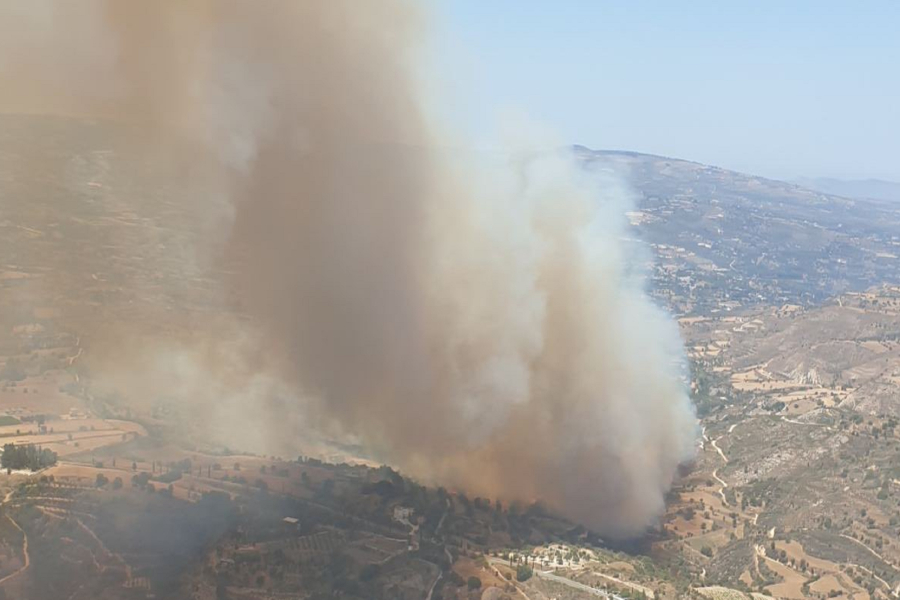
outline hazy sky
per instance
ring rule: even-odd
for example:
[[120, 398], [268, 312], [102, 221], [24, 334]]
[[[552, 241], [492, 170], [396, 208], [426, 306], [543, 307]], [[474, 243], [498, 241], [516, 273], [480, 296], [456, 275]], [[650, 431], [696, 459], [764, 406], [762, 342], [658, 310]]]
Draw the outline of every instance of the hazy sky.
[[460, 123], [481, 136], [507, 114], [521, 113], [557, 133], [561, 140], [597, 148], [627, 149], [684, 158], [774, 177], [823, 176], [851, 178], [876, 177], [900, 180], [900, 1], [738, 1], [645, 2], [513, 0], [436, 0], [436, 63]]

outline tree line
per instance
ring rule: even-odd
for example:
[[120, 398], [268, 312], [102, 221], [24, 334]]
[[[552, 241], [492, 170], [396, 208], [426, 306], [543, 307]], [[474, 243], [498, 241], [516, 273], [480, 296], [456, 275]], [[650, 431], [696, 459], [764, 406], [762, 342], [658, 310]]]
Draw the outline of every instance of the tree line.
[[12, 443], [8, 443], [3, 446], [2, 458], [0, 458], [0, 464], [8, 473], [15, 469], [28, 469], [35, 471], [54, 465], [57, 461], [57, 454], [51, 450], [43, 449], [32, 444], [22, 445], [17, 445]]

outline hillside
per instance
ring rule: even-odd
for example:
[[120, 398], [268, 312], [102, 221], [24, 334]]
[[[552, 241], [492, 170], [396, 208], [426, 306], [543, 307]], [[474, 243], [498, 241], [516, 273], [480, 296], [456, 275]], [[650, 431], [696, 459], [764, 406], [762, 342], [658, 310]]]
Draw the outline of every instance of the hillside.
[[798, 185], [825, 193], [838, 195], [853, 198], [864, 198], [894, 202], [900, 201], [900, 183], [881, 179], [873, 179], [851, 180], [828, 178], [801, 178], [793, 181]]
[[[6, 441], [41, 446], [59, 454], [59, 465], [37, 476], [23, 471], [0, 475], [8, 518], [0, 535], [0, 589], [42, 599], [82, 585], [79, 597], [189, 597], [263, 598], [342, 588], [346, 598], [373, 597], [351, 584], [364, 578], [390, 598], [560, 598], [752, 598], [889, 598], [900, 583], [900, 518], [895, 495], [900, 482], [900, 402], [900, 291], [896, 256], [900, 242], [900, 206], [830, 196], [788, 184], [675, 159], [632, 153], [575, 149], [587, 166], [616, 170], [636, 190], [633, 231], [654, 253], [653, 294], [678, 314], [692, 369], [691, 388], [703, 431], [696, 458], [667, 496], [667, 513], [646, 537], [620, 549], [534, 505], [522, 506], [419, 485], [389, 470], [336, 464], [359, 459], [356, 447], [313, 447], [303, 453], [327, 459], [249, 456], [241, 438], [228, 437], [227, 444], [193, 435], [193, 425], [208, 415], [188, 413], [167, 396], [145, 406], [95, 392], [97, 337], [114, 334], [122, 353], [130, 340], [108, 326], [120, 322], [176, 340], [234, 317], [233, 299], [223, 297], [223, 266], [194, 255], [191, 242], [200, 227], [216, 226], [215, 215], [197, 214], [151, 156], [135, 154], [122, 128], [105, 122], [9, 116], [0, 119], [0, 385]], [[149, 551], [133, 544], [134, 531], [150, 537]], [[467, 588], [471, 576], [487, 589]]]
[[678, 314], [699, 314], [758, 305], [792, 303], [810, 305], [847, 291], [861, 291], [876, 283], [897, 282], [900, 278], [897, 257], [900, 252], [900, 206], [823, 194], [790, 184], [687, 161], [651, 155], [616, 151], [594, 151], [576, 146], [576, 155], [589, 164], [610, 165], [638, 192], [638, 209], [630, 216], [641, 237], [652, 245], [655, 255], [655, 293]]
[[[677, 314], [706, 314], [754, 306], [790, 303], [813, 305], [847, 291], [862, 291], [874, 284], [900, 282], [900, 204], [849, 199], [816, 192], [790, 184], [682, 160], [629, 152], [595, 151], [576, 146], [575, 155], [589, 165], [615, 169], [638, 194], [636, 210], [629, 214], [637, 234], [654, 249], [653, 293]], [[215, 301], [188, 251], [193, 229], [214, 226], [216, 216], [190, 214], [190, 206], [168, 182], [169, 171], [147, 156], [134, 154], [122, 127], [105, 121], [0, 115], [0, 196], [4, 199], [0, 222], [0, 255], [6, 264], [45, 269], [47, 278], [66, 277], [63, 288], [97, 287], [96, 280], [138, 279], [149, 293], [129, 301], [165, 305], [172, 299], [157, 295], [175, 289], [181, 299], [189, 296], [197, 311]], [[76, 253], [59, 252], [61, 239], [95, 241]]]

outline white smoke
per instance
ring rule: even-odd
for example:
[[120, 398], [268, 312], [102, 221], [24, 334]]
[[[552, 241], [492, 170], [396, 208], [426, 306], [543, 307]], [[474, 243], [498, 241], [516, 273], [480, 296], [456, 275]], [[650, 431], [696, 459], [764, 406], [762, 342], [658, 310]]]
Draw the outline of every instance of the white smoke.
[[[439, 134], [416, 78], [422, 17], [405, 1], [366, 3], [349, 1], [252, 3], [235, 0], [91, 1], [33, 0], [26, 5], [8, 2], [0, 11], [6, 34], [0, 42], [0, 107], [107, 117], [145, 126], [137, 142], [192, 164], [182, 172], [184, 186], [207, 191], [190, 201], [218, 215], [221, 196], [231, 203], [228, 232], [199, 229], [194, 240], [198, 252], [219, 251], [230, 275], [221, 281], [249, 315], [240, 353], [209, 353], [228, 329], [211, 328], [180, 358], [159, 371], [179, 374], [193, 392], [180, 397], [228, 415], [213, 422], [233, 422], [235, 404], [210, 406], [203, 379], [224, 381], [258, 412], [268, 410], [272, 389], [292, 389], [287, 407], [360, 440], [373, 454], [422, 479], [508, 500], [539, 501], [571, 518], [612, 536], [638, 533], [655, 520], [680, 463], [692, 456], [695, 427], [692, 408], [679, 378], [680, 344], [674, 323], [649, 300], [623, 243], [629, 194], [602, 173], [584, 170], [567, 153], [510, 151], [501, 157], [464, 157], [440, 149], [460, 144]], [[290, 440], [293, 419], [266, 418], [266, 437]]]

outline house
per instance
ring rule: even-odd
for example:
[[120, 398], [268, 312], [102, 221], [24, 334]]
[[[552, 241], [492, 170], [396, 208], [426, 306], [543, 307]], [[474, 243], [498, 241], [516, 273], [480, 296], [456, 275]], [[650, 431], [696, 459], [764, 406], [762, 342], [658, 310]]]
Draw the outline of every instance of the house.
[[408, 507], [396, 506], [395, 505], [394, 510], [393, 519], [400, 521], [408, 521], [413, 513], [413, 509]]

